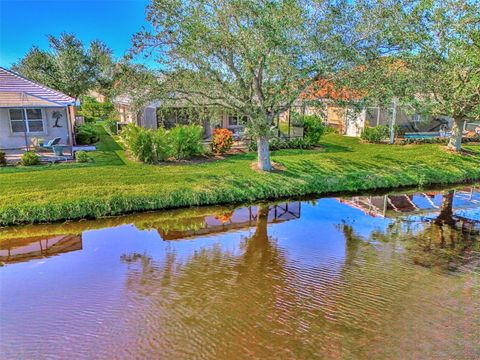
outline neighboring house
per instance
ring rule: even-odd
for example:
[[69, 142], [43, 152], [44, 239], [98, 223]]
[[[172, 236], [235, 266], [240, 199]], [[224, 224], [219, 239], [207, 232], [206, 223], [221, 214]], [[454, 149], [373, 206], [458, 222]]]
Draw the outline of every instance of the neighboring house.
[[245, 128], [246, 118], [225, 109], [216, 109], [213, 111], [207, 111], [199, 108], [196, 110], [188, 106], [183, 106], [179, 105], [166, 108], [162, 108], [158, 102], [157, 104], [156, 119], [156, 127], [162, 127], [169, 129], [180, 124], [188, 124], [193, 122], [198, 123], [204, 127], [204, 138], [210, 138], [215, 128], [226, 128], [230, 130], [236, 135], [241, 136]]
[[145, 106], [139, 110], [135, 109], [132, 103], [132, 101], [128, 95], [120, 95], [113, 98], [112, 102], [119, 115], [120, 123], [126, 124], [133, 123], [146, 128], [157, 129], [157, 114], [156, 116], [157, 107], [154, 103], [150, 103]]
[[[395, 115], [394, 123], [398, 126], [402, 132], [436, 132], [445, 131], [451, 129], [452, 120], [445, 116], [425, 116], [413, 113], [411, 110], [397, 106], [394, 112], [394, 103], [388, 106], [380, 107], [369, 107], [357, 109], [352, 106], [343, 106], [338, 104], [343, 101], [347, 103], [361, 99], [361, 95], [345, 90], [336, 90], [332, 84], [321, 80], [316, 86], [311, 88], [306, 91], [292, 108], [291, 111], [308, 115], [317, 115], [321, 116], [326, 124], [337, 129], [340, 134], [357, 137], [361, 135], [365, 127], [371, 127], [381, 125], [389, 125]], [[321, 103], [321, 106], [313, 106], [308, 104], [311, 102]], [[283, 116], [290, 116], [288, 112]]]
[[[350, 136], [360, 136], [366, 126], [389, 125], [395, 113], [395, 123], [404, 132], [435, 132], [450, 130], [452, 121], [446, 116], [422, 116], [398, 107], [394, 113], [392, 104], [390, 107], [370, 107], [357, 109], [352, 106], [345, 106], [339, 105], [342, 101], [346, 103], [360, 99], [360, 95], [344, 90], [336, 90], [331, 82], [320, 81], [305, 91], [290, 109], [279, 115], [274, 121], [274, 125], [277, 129], [279, 137], [290, 138], [303, 137], [303, 126], [296, 115], [317, 115], [323, 118], [324, 123], [336, 129], [338, 133]], [[134, 123], [143, 127], [155, 129], [161, 127], [168, 129], [178, 124], [188, 124], [192, 122], [203, 125], [205, 138], [210, 138], [214, 128], [227, 128], [239, 137], [244, 133], [246, 118], [225, 109], [207, 112], [200, 108], [193, 109], [180, 101], [172, 106], [162, 107], [159, 101], [150, 103], [139, 111], [135, 112], [128, 96], [118, 96], [112, 101], [119, 114], [122, 123]]]
[[337, 129], [340, 134], [356, 137], [360, 136], [365, 127], [372, 127], [380, 125], [389, 125], [395, 115], [394, 124], [399, 127], [402, 133], [409, 132], [434, 132], [447, 131], [451, 129], [452, 123], [451, 119], [446, 116], [426, 116], [413, 113], [404, 108], [398, 107], [393, 112], [393, 104], [389, 107], [371, 107], [356, 109], [350, 106], [340, 106], [326, 99], [323, 107], [299, 106], [294, 110], [303, 114], [311, 115], [315, 114], [321, 116], [326, 124]]
[[27, 79], [12, 71], [0, 67], [0, 149], [22, 149], [30, 147], [57, 137], [61, 138], [60, 144], [73, 145], [74, 139], [73, 132], [75, 99], [57, 91]]
[[204, 127], [204, 137], [209, 138], [215, 128], [220, 127], [229, 129], [233, 132], [238, 134], [242, 133], [245, 126], [245, 119], [238, 115], [219, 109], [213, 112], [204, 112], [202, 108], [196, 111], [189, 106], [183, 105], [180, 102], [174, 106], [162, 107], [159, 101], [150, 102], [139, 110], [135, 110], [129, 95], [121, 95], [115, 97], [112, 101], [119, 115], [120, 123], [125, 124], [132, 123], [146, 128], [155, 129], [162, 127], [169, 129], [177, 125], [183, 124], [198, 123]]

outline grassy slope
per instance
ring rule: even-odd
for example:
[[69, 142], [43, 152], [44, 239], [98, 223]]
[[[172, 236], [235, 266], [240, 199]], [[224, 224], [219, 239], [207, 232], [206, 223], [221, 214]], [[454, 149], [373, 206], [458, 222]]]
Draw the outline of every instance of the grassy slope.
[[122, 149], [108, 136], [104, 134], [93, 164], [71, 164], [26, 168], [8, 168], [0, 170], [0, 224], [49, 221], [120, 214], [125, 212], [207, 204], [235, 202], [309, 194], [344, 191], [352, 191], [403, 186], [424, 185], [432, 183], [451, 183], [480, 178], [480, 145], [470, 145], [473, 156], [461, 156], [448, 153], [437, 145], [405, 146], [372, 145], [362, 144], [357, 139], [332, 135], [326, 136], [322, 143], [326, 149], [321, 151], [304, 151], [296, 150], [278, 151], [273, 154], [273, 160], [286, 166], [287, 170], [281, 173], [261, 174], [250, 170], [250, 164], [255, 161], [255, 154], [237, 155], [221, 161], [190, 165], [163, 165], [159, 166], [139, 164], [126, 160]]

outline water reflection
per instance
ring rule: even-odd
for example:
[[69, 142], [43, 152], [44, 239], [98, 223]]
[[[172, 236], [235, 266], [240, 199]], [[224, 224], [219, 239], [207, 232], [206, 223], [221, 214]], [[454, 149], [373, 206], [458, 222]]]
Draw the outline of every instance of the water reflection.
[[314, 201], [265, 204], [239, 208], [227, 207], [200, 208], [58, 225], [31, 226], [0, 230], [2, 260], [7, 265], [0, 269], [0, 313], [2, 320], [1, 351], [5, 358], [73, 357], [82, 358], [242, 358], [322, 358], [375, 359], [396, 358], [475, 359], [480, 357], [478, 334], [480, 330], [480, 290], [478, 286], [480, 271], [480, 191], [473, 188], [417, 193], [318, 199]]
[[52, 235], [50, 236], [45, 236], [7, 239], [3, 240], [0, 244], [0, 262], [7, 263], [14, 263], [28, 261], [61, 254], [82, 249], [82, 235]]

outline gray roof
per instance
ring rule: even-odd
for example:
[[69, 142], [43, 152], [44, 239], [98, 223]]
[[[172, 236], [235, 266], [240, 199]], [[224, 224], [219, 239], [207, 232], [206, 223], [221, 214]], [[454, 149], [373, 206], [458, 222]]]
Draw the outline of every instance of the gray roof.
[[27, 79], [20, 75], [10, 70], [0, 67], [0, 107], [29, 107], [33, 106], [52, 107], [61, 107], [75, 104], [75, 99], [62, 93]]

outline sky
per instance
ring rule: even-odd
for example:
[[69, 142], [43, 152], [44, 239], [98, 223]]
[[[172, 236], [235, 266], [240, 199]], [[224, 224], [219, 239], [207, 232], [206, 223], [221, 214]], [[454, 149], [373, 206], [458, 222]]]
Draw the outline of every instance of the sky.
[[[13, 64], [23, 57], [30, 48], [35, 45], [46, 50], [48, 46], [47, 34], [58, 35], [62, 32], [69, 32], [73, 33], [86, 44], [95, 39], [102, 40], [113, 50], [115, 57], [119, 58], [130, 48], [132, 35], [140, 30], [142, 25], [146, 25], [145, 10], [148, 0], [0, 0], [0, 66], [9, 68]], [[148, 61], [142, 60], [148, 65], [153, 65]]]

